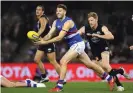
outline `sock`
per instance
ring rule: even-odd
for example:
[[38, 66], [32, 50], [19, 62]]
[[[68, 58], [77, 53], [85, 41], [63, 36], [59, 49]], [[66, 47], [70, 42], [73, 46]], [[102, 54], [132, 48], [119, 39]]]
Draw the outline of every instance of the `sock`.
[[112, 79], [112, 76], [111, 76], [105, 72], [104, 72], [101, 78], [106, 80], [109, 81]]
[[46, 77], [48, 73], [46, 69], [45, 70], [45, 74], [41, 74], [41, 78], [46, 78]]
[[123, 75], [124, 73], [123, 69], [112, 69], [117, 73], [115, 74], [119, 74]]
[[41, 78], [46, 78], [46, 74], [41, 74]]
[[116, 71], [114, 69], [110, 69], [112, 70], [109, 72], [109, 75], [114, 76], [116, 76]]
[[64, 88], [63, 87], [64, 80], [58, 80], [57, 82], [57, 86], [55, 87], [58, 87], [60, 89]]
[[113, 76], [116, 78], [115, 82], [117, 86], [122, 86], [123, 88], [123, 86], [120, 82], [117, 76]]
[[33, 87], [37, 87], [37, 84], [33, 84], [32, 88]]
[[31, 81], [30, 80], [26, 80], [27, 87], [31, 87]]

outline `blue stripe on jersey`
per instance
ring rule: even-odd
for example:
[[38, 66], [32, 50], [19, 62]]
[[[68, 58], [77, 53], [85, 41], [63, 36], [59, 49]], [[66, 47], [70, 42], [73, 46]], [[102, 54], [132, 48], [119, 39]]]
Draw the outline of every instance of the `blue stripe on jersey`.
[[[69, 46], [69, 47], [78, 42], [79, 42], [83, 41], [81, 37], [78, 33], [76, 35], [77, 29], [75, 23], [74, 26], [70, 29], [69, 30], [66, 35], [65, 38]], [[56, 20], [56, 27], [58, 31], [61, 31], [63, 26], [66, 21], [71, 20], [73, 20], [71, 18], [67, 17], [62, 21], [59, 19]]]

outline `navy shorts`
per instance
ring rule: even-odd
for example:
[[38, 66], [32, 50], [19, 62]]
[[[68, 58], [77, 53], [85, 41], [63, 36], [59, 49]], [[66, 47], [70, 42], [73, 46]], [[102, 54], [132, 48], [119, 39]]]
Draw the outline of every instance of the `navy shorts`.
[[46, 53], [50, 53], [55, 52], [55, 44], [53, 43], [45, 45], [39, 45], [37, 49], [41, 51], [44, 51]]

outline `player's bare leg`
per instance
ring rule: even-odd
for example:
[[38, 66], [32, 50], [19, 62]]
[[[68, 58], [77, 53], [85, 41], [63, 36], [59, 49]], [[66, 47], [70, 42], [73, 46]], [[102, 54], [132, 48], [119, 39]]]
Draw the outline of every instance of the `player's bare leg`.
[[78, 53], [77, 52], [70, 49], [62, 58], [60, 61], [61, 68], [60, 79], [60, 80], [64, 80], [64, 79], [66, 75], [67, 69], [67, 65], [70, 61], [78, 56]]
[[[111, 75], [115, 77], [115, 82], [117, 85], [117, 89], [119, 90], [123, 89], [122, 90], [124, 91], [124, 87], [123, 86], [120, 82], [115, 72], [114, 73], [114, 68], [113, 70], [109, 63], [109, 58], [110, 60], [109, 55], [110, 55], [108, 51], [105, 51], [101, 53], [101, 55], [102, 59], [98, 61], [94, 60], [92, 61], [94, 62], [103, 68], [104, 70], [105, 71]], [[120, 89], [120, 88], [121, 88], [121, 89]]]
[[38, 66], [39, 70], [40, 68], [41, 76], [42, 80], [39, 82], [45, 82], [49, 81], [49, 78], [47, 77], [47, 73], [41, 60], [44, 56], [44, 52], [39, 50], [36, 51], [38, 52], [36, 52], [34, 60]]
[[[54, 52], [51, 53], [47, 53], [48, 60], [49, 60], [52, 65], [53, 65], [56, 70], [56, 71], [60, 77], [60, 66], [58, 62], [56, 60], [56, 53]], [[66, 84], [66, 79], [64, 79], [64, 84]]]
[[69, 49], [67, 53], [64, 55], [60, 61], [61, 68], [60, 73], [60, 78], [57, 83], [57, 86], [51, 90], [50, 91], [52, 92], [57, 91], [55, 92], [62, 91], [63, 85], [64, 80], [66, 75], [67, 69], [67, 65], [70, 61], [78, 56], [78, 53], [77, 52], [70, 49]]
[[113, 79], [111, 76], [104, 72], [104, 70], [99, 66], [91, 61], [85, 52], [83, 52], [83, 53], [79, 55], [76, 51], [70, 49], [63, 57], [60, 62], [61, 64], [61, 68], [60, 79], [57, 84], [56, 88], [55, 88], [50, 91], [57, 91], [57, 92], [62, 90], [63, 86], [63, 81], [66, 75], [67, 69], [67, 65], [72, 59], [77, 57], [77, 55], [80, 61], [81, 59], [81, 63], [82, 62], [89, 68], [93, 69], [94, 70], [107, 80], [110, 82], [110, 80], [112, 85], [111, 86], [111, 91], [114, 85], [113, 82], [115, 81], [112, 81]]
[[50, 61], [50, 62], [54, 67], [59, 75], [60, 75], [60, 66], [56, 60], [56, 56], [55, 52], [51, 52], [53, 53], [47, 53], [48, 60]]
[[[87, 67], [93, 69], [96, 73], [100, 74], [98, 75], [102, 77], [100, 78], [103, 78], [108, 81], [110, 86], [110, 90], [112, 91], [114, 87], [114, 78], [113, 80], [112, 76], [108, 75], [100, 66], [91, 61], [87, 54], [84, 52], [83, 51], [82, 55], [79, 55], [78, 59], [84, 63]], [[106, 78], [105, 76], [106, 74]]]
[[[102, 61], [101, 63], [100, 61], [100, 64], [105, 70], [106, 71], [110, 73], [112, 71], [113, 74], [113, 71], [111, 70], [114, 70], [115, 73], [112, 75], [116, 74], [114, 75], [119, 74], [120, 74], [124, 76], [126, 79], [130, 79], [130, 77], [126, 72], [123, 67], [118, 68], [120, 69], [112, 69], [112, 68], [109, 63], [109, 58], [110, 60], [109, 56], [110, 58], [109, 53], [108, 51], [105, 51], [101, 53]], [[106, 65], [105, 66], [105, 64], [106, 64]]]
[[104, 72], [104, 70], [99, 66], [91, 61], [87, 54], [84, 52], [82, 54], [78, 56], [78, 59], [82, 62], [87, 66], [87, 68], [93, 69], [95, 71], [99, 74], [102, 75]]

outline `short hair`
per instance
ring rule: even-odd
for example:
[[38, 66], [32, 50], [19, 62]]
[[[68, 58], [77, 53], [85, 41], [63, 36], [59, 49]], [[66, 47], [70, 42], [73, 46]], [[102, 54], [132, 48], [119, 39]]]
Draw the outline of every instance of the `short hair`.
[[41, 7], [43, 12], [45, 9], [43, 5], [39, 5], [36, 7]]
[[91, 12], [88, 14], [88, 18], [91, 17], [96, 18], [94, 19], [98, 19], [98, 17], [97, 13], [93, 12]]
[[67, 10], [67, 6], [63, 4], [59, 4], [58, 3], [57, 8], [63, 8], [66, 12]]

